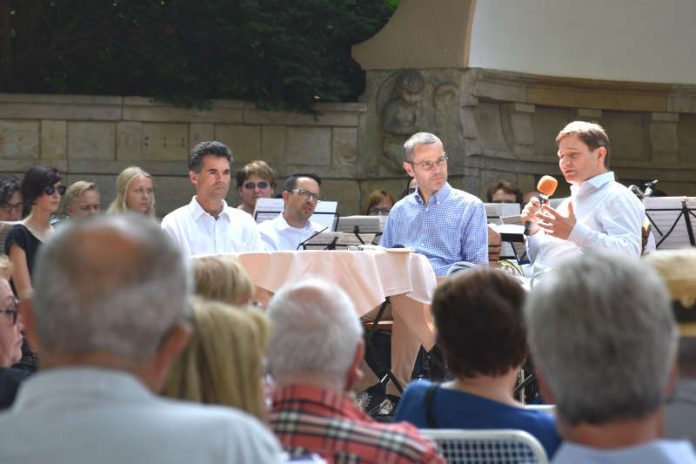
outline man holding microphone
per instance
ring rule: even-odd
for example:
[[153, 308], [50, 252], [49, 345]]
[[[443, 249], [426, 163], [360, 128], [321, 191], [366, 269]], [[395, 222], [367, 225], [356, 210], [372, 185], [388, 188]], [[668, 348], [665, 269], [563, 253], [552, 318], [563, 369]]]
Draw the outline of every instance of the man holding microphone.
[[645, 216], [644, 207], [637, 197], [621, 184], [615, 181], [614, 173], [608, 169], [609, 153], [609, 139], [604, 129], [599, 124], [580, 121], [574, 121], [565, 126], [556, 137], [560, 169], [565, 179], [571, 186], [571, 196], [563, 201], [555, 210], [548, 205], [543, 205], [535, 196], [524, 208], [520, 216], [524, 222], [532, 222], [529, 232], [528, 241], [529, 256], [533, 263], [533, 274], [557, 265], [565, 259], [580, 255], [584, 250], [605, 248], [618, 250], [638, 257], [641, 253], [641, 227]]

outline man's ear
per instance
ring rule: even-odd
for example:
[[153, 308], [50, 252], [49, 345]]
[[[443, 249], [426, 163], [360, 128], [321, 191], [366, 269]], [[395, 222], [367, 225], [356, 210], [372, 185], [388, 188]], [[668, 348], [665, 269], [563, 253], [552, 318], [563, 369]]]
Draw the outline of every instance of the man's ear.
[[189, 178], [190, 180], [193, 185], [197, 185], [198, 174], [195, 171], [191, 170], [189, 172]]
[[355, 354], [350, 366], [346, 374], [346, 378], [345, 391], [350, 391], [354, 385], [355, 385], [362, 379], [364, 374], [360, 368], [360, 364], [364, 358], [365, 348], [364, 341], [360, 340], [356, 348]]
[[597, 150], [597, 154], [599, 158], [599, 160], [603, 165], [605, 164], [605, 160], [607, 153], [606, 147], [598, 147]]
[[415, 177], [415, 173], [413, 169], [413, 165], [411, 163], [404, 161], [403, 163], [403, 167], [404, 169], [410, 177], [414, 178]]
[[190, 325], [186, 323], [177, 323], [166, 335], [152, 361], [149, 381], [149, 385], [153, 392], [160, 392], [168, 376], [171, 367], [188, 343], [192, 334], [192, 329]]
[[32, 296], [25, 296], [20, 301], [18, 307], [25, 333], [31, 347], [39, 353], [41, 350], [41, 345], [36, 333], [35, 316], [34, 318]]

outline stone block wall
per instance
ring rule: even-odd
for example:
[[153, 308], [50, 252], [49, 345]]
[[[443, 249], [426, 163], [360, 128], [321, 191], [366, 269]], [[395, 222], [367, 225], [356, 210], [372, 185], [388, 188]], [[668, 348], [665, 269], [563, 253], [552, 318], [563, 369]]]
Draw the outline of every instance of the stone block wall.
[[[33, 164], [49, 164], [58, 167], [66, 176], [66, 184], [83, 178], [96, 182], [102, 194], [102, 206], [106, 208], [115, 195], [115, 178], [123, 168], [136, 164], [154, 175], [158, 216], [162, 215], [189, 201], [194, 191], [189, 181], [186, 159], [191, 147], [201, 140], [219, 140], [229, 145], [234, 154], [233, 171], [253, 159], [262, 159], [270, 163], [277, 173], [279, 182], [292, 173], [300, 171], [313, 171], [326, 179], [321, 192], [325, 198], [340, 201], [342, 214], [357, 214], [362, 197], [358, 169], [358, 142], [361, 120], [365, 112], [365, 105], [360, 103], [318, 105], [321, 116], [262, 111], [247, 103], [234, 101], [215, 101], [211, 110], [182, 109], [140, 97], [124, 97], [0, 94], [0, 172], [20, 175]], [[234, 181], [227, 200], [231, 204], [239, 204]]]

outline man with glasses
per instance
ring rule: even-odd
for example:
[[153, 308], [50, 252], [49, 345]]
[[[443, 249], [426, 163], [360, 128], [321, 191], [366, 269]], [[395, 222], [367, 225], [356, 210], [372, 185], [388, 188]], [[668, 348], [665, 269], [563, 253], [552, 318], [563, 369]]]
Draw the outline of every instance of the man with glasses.
[[13, 403], [19, 383], [30, 374], [25, 370], [10, 368], [14, 364], [22, 358], [23, 325], [17, 311], [17, 302], [8, 282], [4, 277], [0, 277], [0, 410], [8, 407]]
[[253, 215], [257, 198], [272, 198], [276, 184], [274, 177], [274, 171], [265, 161], [257, 160], [246, 164], [246, 165], [238, 170], [236, 175], [237, 191], [242, 202], [237, 208], [248, 213]]
[[271, 220], [263, 222], [259, 227], [262, 238], [266, 247], [269, 251], [288, 250], [296, 250], [301, 243], [317, 232], [325, 228], [310, 220], [320, 199], [320, 190], [321, 180], [319, 176], [309, 173], [293, 174], [284, 182], [282, 196], [284, 204], [284, 211], [275, 218]]
[[415, 192], [408, 195], [394, 205], [389, 215], [381, 241], [381, 246], [392, 247], [399, 245], [414, 249], [428, 258], [436, 275], [446, 275], [454, 263], [488, 264], [488, 238], [486, 214], [483, 203], [476, 197], [466, 192], [452, 188], [447, 181], [447, 157], [441, 140], [435, 134], [420, 132], [410, 137], [404, 145], [404, 159], [403, 166], [407, 173], [417, 181], [417, 188]]
[[23, 204], [20, 189], [21, 184], [20, 179], [12, 175], [0, 175], [0, 221], [14, 222], [22, 219]]
[[188, 161], [190, 182], [196, 187], [196, 195], [191, 199], [190, 203], [175, 210], [163, 218], [161, 225], [163, 230], [179, 244], [186, 255], [228, 253], [263, 250], [263, 244], [256, 224], [251, 216], [227, 205], [225, 199], [227, 195], [231, 178], [230, 164], [232, 160], [232, 153], [226, 145], [217, 141], [204, 141], [194, 147]]

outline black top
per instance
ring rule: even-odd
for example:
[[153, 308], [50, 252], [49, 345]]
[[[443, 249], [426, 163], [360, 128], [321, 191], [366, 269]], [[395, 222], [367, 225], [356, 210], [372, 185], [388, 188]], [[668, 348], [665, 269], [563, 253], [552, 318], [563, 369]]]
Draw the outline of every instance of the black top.
[[15, 224], [12, 228], [7, 236], [4, 249], [6, 254], [9, 256], [11, 245], [16, 244], [25, 251], [28, 271], [31, 278], [36, 255], [39, 248], [42, 242], [32, 234], [28, 228], [23, 224]]
[[14, 401], [20, 383], [30, 375], [29, 372], [12, 368], [0, 368], [0, 410], [10, 407]]

